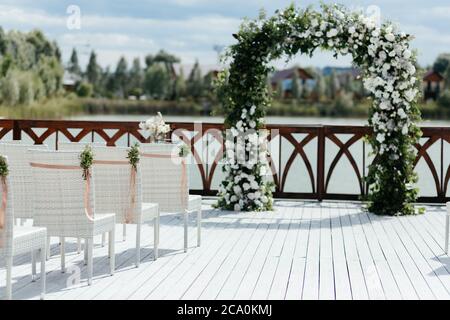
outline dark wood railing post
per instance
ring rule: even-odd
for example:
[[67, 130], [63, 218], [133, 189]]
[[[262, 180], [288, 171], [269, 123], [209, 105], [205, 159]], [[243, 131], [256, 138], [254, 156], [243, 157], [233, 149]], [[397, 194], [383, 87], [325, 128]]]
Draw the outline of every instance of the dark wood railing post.
[[318, 144], [317, 151], [317, 198], [320, 202], [323, 200], [325, 193], [325, 136], [325, 127], [321, 125], [318, 129], [317, 138], [318, 136], [317, 146]]
[[21, 129], [19, 124], [19, 120], [13, 120], [13, 140], [21, 140]]

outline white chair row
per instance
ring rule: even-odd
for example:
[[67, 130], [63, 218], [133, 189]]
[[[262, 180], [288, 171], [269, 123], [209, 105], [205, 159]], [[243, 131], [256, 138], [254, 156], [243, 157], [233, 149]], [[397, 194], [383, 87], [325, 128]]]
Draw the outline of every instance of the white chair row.
[[[172, 161], [173, 145], [141, 145], [141, 154], [135, 177], [135, 193], [133, 197], [134, 206], [130, 206], [130, 182], [131, 172], [127, 157], [128, 148], [110, 147], [92, 144], [95, 159], [92, 171], [91, 187], [88, 194], [93, 219], [86, 218], [85, 191], [86, 183], [83, 179], [78, 157], [80, 152], [87, 144], [77, 143], [60, 144], [59, 149], [73, 151], [48, 151], [45, 146], [40, 147], [9, 143], [0, 143], [0, 154], [10, 155], [14, 161], [10, 161], [12, 193], [20, 192], [20, 202], [14, 201], [14, 206], [10, 206], [18, 218], [33, 219], [33, 226], [42, 226], [47, 237], [61, 237], [61, 268], [65, 271], [65, 238], [85, 238], [85, 257], [88, 267], [88, 283], [92, 284], [92, 256], [94, 235], [109, 233], [109, 250], [111, 275], [114, 271], [114, 237], [115, 223], [133, 224], [137, 226], [136, 239], [136, 267], [140, 262], [140, 240], [142, 223], [154, 222], [154, 258], [158, 257], [159, 231], [159, 212], [182, 213], [184, 218], [184, 251], [188, 250], [187, 235], [188, 213], [197, 211], [197, 245], [200, 246], [201, 218], [201, 196], [188, 196], [188, 168], [183, 159], [178, 163]], [[46, 253], [45, 246], [38, 249]], [[17, 226], [13, 228], [10, 223], [8, 227], [19, 230]], [[33, 254], [33, 266], [35, 265], [35, 255]], [[33, 277], [35, 273], [35, 267], [33, 267]], [[42, 267], [45, 269], [45, 260]]]

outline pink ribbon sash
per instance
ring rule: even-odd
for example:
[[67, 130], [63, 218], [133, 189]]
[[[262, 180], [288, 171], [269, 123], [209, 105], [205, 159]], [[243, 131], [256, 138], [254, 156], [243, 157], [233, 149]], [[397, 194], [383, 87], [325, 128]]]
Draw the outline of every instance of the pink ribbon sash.
[[[86, 176], [86, 180], [84, 191], [84, 204], [86, 217], [91, 221], [94, 221], [94, 218], [92, 210], [90, 203], [90, 174], [88, 170]], [[80, 166], [72, 165], [49, 164], [44, 163], [40, 163], [30, 162], [30, 166], [33, 167], [47, 169], [51, 169], [74, 170], [83, 170]]]
[[187, 169], [186, 162], [184, 157], [176, 156], [169, 154], [144, 153], [139, 154], [143, 157], [150, 158], [177, 159], [181, 159], [182, 170], [180, 186], [181, 194], [181, 203], [184, 208], [187, 209], [187, 198], [184, 196], [188, 193], [187, 178]]
[[0, 209], [0, 230], [2, 231], [2, 235], [0, 237], [0, 248], [3, 247], [4, 238], [6, 235], [4, 231], [6, 224], [6, 211], [7, 207], [8, 189], [6, 181], [6, 177], [1, 177], [2, 198], [2, 201]]

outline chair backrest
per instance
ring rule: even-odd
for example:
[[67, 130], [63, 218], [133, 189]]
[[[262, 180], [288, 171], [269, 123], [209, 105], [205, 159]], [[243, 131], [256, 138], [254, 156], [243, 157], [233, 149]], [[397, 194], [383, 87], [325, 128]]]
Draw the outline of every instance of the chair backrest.
[[[178, 156], [179, 147], [175, 144], [141, 144], [140, 147], [141, 154], [140, 159], [142, 178], [142, 197], [144, 202], [151, 202], [158, 203], [161, 212], [169, 212], [173, 213], [182, 212], [187, 209], [189, 193], [189, 167], [186, 163], [183, 167], [182, 161]], [[162, 155], [166, 157], [159, 157]]]
[[81, 151], [88, 145], [93, 146], [91, 147], [102, 146], [106, 146], [106, 142], [59, 142], [58, 145], [58, 150], [61, 151]]
[[[86, 181], [82, 175], [83, 172], [80, 166], [79, 152], [69, 151], [46, 151], [30, 149], [33, 181], [36, 188], [34, 203], [35, 215], [33, 225], [47, 227], [48, 235], [53, 236], [82, 237], [93, 237], [93, 232], [92, 222], [88, 217], [86, 212], [85, 201]], [[88, 200], [93, 213], [95, 214], [95, 205], [94, 200], [95, 182], [91, 176]], [[74, 167], [70, 169], [54, 168], [43, 168], [35, 165], [38, 164], [58, 165], [67, 166]], [[93, 176], [93, 167], [90, 171]]]
[[[116, 222], [140, 223], [142, 203], [140, 166], [138, 164], [135, 176], [134, 187], [131, 183], [132, 168], [127, 158], [128, 152], [128, 148], [120, 147], [93, 146], [94, 160], [95, 197], [96, 207], [96, 212], [103, 213], [116, 213]], [[132, 188], [134, 188], [134, 205], [131, 205], [132, 195]], [[121, 162], [122, 164], [105, 163], [105, 161]]]
[[[8, 191], [6, 199], [6, 206], [4, 214], [4, 223], [3, 228], [0, 228], [0, 254], [7, 256], [13, 256], [13, 242], [14, 220], [14, 206], [12, 198], [13, 194], [13, 190], [11, 190], [11, 185], [9, 175], [6, 179], [6, 188]], [[0, 206], [2, 206], [2, 201], [4, 194], [5, 190], [0, 186]], [[4, 156], [6, 159], [8, 157]]]
[[46, 150], [48, 149], [47, 145], [20, 144], [15, 142], [9, 142], [5, 143], [0, 143], [0, 154], [7, 156], [9, 164], [9, 180], [11, 181], [11, 185], [13, 197], [15, 214], [15, 218], [33, 219], [33, 196], [35, 188], [31, 178], [31, 168], [29, 165], [30, 160], [29, 157], [28, 149], [32, 148]]

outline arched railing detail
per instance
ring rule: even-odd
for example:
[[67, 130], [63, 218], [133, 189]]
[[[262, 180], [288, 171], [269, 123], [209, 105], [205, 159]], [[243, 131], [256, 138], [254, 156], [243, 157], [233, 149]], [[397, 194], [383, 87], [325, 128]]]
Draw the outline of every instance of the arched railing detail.
[[[282, 140], [286, 139], [293, 148], [287, 155], [280, 142], [279, 168], [276, 168], [275, 162], [269, 157], [271, 173], [276, 186], [275, 196], [283, 198], [326, 199], [356, 200], [366, 193], [367, 187], [364, 183], [366, 155], [365, 144], [363, 144], [363, 152], [362, 163], [353, 156], [350, 147], [371, 133], [371, 128], [363, 126], [278, 125], [268, 125], [267, 129], [273, 132], [269, 136], [269, 140], [278, 137]], [[122, 137], [127, 137], [126, 145], [131, 145], [132, 137], [143, 144], [148, 140], [142, 133], [137, 122], [105, 121], [28, 120], [15, 120], [5, 119], [0, 121], [0, 140], [10, 139], [10, 132], [14, 140], [28, 139], [37, 144], [48, 143], [50, 137], [55, 138], [55, 148], [57, 148], [59, 139], [59, 133], [70, 141], [77, 142], [90, 135], [92, 141], [99, 138], [109, 146], [117, 145]], [[197, 123], [170, 123], [173, 135], [182, 139], [190, 145], [193, 158], [201, 179], [201, 188], [191, 190], [192, 193], [212, 196], [217, 192], [212, 184], [213, 179], [225, 150], [222, 133], [223, 124], [207, 123], [201, 124], [201, 131], [196, 128]], [[450, 165], [444, 164], [445, 143], [450, 143], [450, 127], [423, 127], [423, 138], [427, 139], [423, 145], [418, 144], [414, 147], [418, 150], [414, 165], [422, 158], [426, 163], [428, 168], [425, 179], [433, 179], [435, 187], [435, 195], [431, 196], [421, 197], [420, 201], [426, 202], [443, 203], [450, 200], [446, 195], [449, 187], [450, 179]], [[357, 175], [359, 191], [357, 194], [347, 193], [329, 193], [328, 188], [332, 175], [335, 174], [337, 165], [344, 155], [350, 161], [352, 171]], [[311, 192], [286, 192], [285, 188], [288, 175], [293, 173], [294, 162], [298, 157], [305, 165], [311, 186]], [[339, 149], [329, 165], [325, 164], [327, 139], [333, 142]], [[311, 157], [304, 148], [313, 141], [317, 141], [316, 151], [317, 158], [315, 163], [311, 161]], [[212, 135], [212, 143], [209, 136], [207, 137], [206, 147], [202, 142], [202, 151], [206, 150], [207, 158], [205, 162], [200, 155], [196, 143], [206, 136]], [[430, 148], [440, 142], [440, 156], [431, 155]], [[350, 134], [351, 138], [344, 143], [337, 137], [341, 134]], [[306, 135], [298, 142], [294, 134]], [[213, 143], [218, 146], [215, 150], [209, 150], [209, 146]], [[283, 169], [281, 161], [282, 157], [287, 159]], [[70, 133], [73, 129], [81, 130], [77, 134]], [[192, 138], [188, 138], [187, 132], [194, 132]], [[212, 163], [209, 161], [210, 151], [216, 152], [211, 155]], [[39, 135], [34, 129], [43, 130]], [[107, 132], [114, 131], [110, 136]], [[316, 166], [316, 172], [312, 169]], [[364, 168], [361, 173], [360, 167]]]
[[296, 158], [296, 155], [299, 154], [303, 160], [307, 170], [311, 183], [313, 193], [316, 193], [315, 179], [312, 168], [311, 164], [303, 148], [312, 140], [318, 136], [312, 133], [309, 134], [299, 143], [290, 133], [282, 136], [293, 145], [294, 149], [291, 154], [287, 162], [283, 171], [281, 186], [281, 190], [283, 192], [288, 172], [291, 166]]
[[333, 172], [337, 164], [344, 153], [351, 165], [357, 177], [361, 194], [364, 194], [364, 185], [362, 177], [357, 164], [354, 158], [350, 152], [349, 149], [352, 145], [363, 138], [363, 134], [359, 133], [352, 136], [345, 144], [340, 141], [335, 134], [327, 135], [327, 138], [332, 141], [335, 145], [339, 147], [339, 151], [331, 163], [327, 175], [325, 185], [325, 193], [328, 189], [328, 186]]

